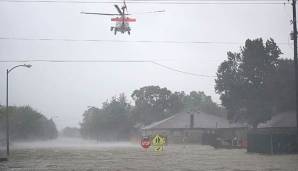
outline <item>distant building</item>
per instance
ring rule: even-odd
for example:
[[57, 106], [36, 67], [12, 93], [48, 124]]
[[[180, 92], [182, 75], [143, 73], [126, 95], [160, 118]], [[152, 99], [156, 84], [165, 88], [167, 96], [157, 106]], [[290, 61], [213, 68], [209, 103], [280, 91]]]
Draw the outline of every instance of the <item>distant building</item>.
[[196, 143], [214, 145], [216, 144], [216, 139], [228, 140], [231, 142], [233, 138], [237, 137], [239, 139], [246, 139], [247, 126], [243, 124], [234, 124], [230, 123], [227, 119], [221, 117], [206, 113], [202, 112], [182, 112], [160, 121], [148, 125], [141, 128], [141, 132], [143, 136], [148, 136], [156, 134], [160, 134], [167, 137], [168, 143]]
[[298, 139], [296, 117], [296, 111], [286, 112], [275, 115], [268, 121], [259, 125], [257, 129], [251, 129], [248, 133], [247, 138], [248, 136], [248, 144], [247, 151], [250, 152], [262, 153], [271, 154], [294, 153], [298, 153]]

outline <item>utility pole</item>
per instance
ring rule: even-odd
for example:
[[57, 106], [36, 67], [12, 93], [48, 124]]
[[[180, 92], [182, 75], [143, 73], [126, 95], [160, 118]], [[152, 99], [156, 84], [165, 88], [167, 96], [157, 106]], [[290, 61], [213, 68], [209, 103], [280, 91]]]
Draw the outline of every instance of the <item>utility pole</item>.
[[293, 31], [294, 47], [294, 57], [295, 73], [295, 79], [296, 95], [296, 125], [298, 129], [298, 89], [297, 91], [298, 83], [298, 76], [297, 59], [297, 31], [296, 14], [296, 0], [292, 0], [293, 14], [293, 22], [292, 20], [293, 26]]

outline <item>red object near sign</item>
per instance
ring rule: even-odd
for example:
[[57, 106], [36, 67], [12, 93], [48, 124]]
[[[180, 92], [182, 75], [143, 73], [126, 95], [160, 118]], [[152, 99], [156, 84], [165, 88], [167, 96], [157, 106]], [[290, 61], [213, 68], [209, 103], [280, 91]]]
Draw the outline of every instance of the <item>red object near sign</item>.
[[150, 137], [143, 137], [141, 141], [141, 145], [142, 147], [147, 149], [148, 148], [150, 147], [151, 143]]

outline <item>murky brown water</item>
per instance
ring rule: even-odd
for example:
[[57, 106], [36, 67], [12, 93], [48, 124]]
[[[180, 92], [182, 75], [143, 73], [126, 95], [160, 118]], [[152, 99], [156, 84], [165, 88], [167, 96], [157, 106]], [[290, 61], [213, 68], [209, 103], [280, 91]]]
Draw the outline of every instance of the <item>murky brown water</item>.
[[44, 169], [49, 170], [105, 170], [109, 171], [143, 170], [147, 171], [151, 170], [158, 171], [162, 170], [171, 171], [232, 171], [298, 171], [298, 155], [279, 155], [275, 156], [254, 154], [249, 154], [244, 150], [235, 150], [215, 149], [209, 146], [195, 145], [173, 145], [167, 146], [163, 152], [155, 152], [151, 150], [145, 151], [138, 145], [134, 145], [126, 143], [120, 144], [104, 144], [100, 145], [96, 144], [91, 145], [65, 146], [53, 146], [51, 147], [39, 145], [33, 146], [16, 146], [13, 150], [9, 162], [0, 163], [0, 168], [9, 168], [18, 170], [24, 168], [38, 170]]

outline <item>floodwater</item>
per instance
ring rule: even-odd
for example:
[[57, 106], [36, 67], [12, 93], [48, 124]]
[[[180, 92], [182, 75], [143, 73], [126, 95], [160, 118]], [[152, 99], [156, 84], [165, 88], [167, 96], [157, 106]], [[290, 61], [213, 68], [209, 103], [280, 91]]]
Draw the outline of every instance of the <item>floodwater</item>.
[[231, 150], [223, 149], [215, 149], [209, 146], [197, 145], [172, 145], [166, 146], [164, 152], [156, 152], [152, 150], [144, 150], [138, 144], [122, 143], [99, 143], [77, 140], [68, 139], [61, 141], [61, 140], [46, 142], [42, 142], [15, 144], [12, 148], [11, 155], [9, 161], [0, 163], [0, 168], [15, 170], [74, 170], [126, 171], [130, 170], [137, 171], [163, 171], [228, 171], [298, 171], [298, 155], [270, 155], [250, 154], [243, 150], [235, 149]]

